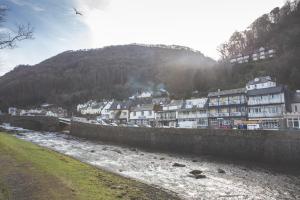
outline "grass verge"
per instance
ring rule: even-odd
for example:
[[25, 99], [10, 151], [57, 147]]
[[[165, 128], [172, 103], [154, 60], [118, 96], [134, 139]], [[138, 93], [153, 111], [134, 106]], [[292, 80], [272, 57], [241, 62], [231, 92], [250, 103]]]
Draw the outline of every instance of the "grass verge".
[[18, 139], [11, 135], [0, 133], [0, 199], [28, 199], [32, 200], [37, 199], [61, 199], [96, 200], [101, 199], [105, 200], [116, 199], [178, 199], [177, 197], [158, 189], [139, 182], [104, 171], [83, 163], [67, 156], [58, 153], [38, 146], [28, 142]]

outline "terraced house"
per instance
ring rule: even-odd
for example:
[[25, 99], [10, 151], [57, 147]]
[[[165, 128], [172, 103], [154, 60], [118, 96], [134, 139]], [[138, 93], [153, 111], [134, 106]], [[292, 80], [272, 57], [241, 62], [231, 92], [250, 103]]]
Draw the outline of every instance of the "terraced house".
[[143, 105], [138, 105], [131, 108], [129, 121], [132, 123], [139, 125], [145, 126], [149, 126], [153, 127], [155, 124], [155, 112], [161, 109], [159, 105], [149, 104], [141, 104]]
[[156, 119], [157, 127], [170, 127], [174, 128], [178, 126], [177, 121], [178, 123], [178, 111], [183, 108], [182, 107], [184, 102], [183, 100], [172, 100], [170, 103], [162, 106], [162, 110], [157, 112], [156, 115]]
[[178, 116], [177, 114], [178, 123], [178, 127], [181, 128], [207, 128], [208, 126], [208, 121], [207, 102], [207, 98], [197, 98], [193, 99], [189, 99], [185, 100], [183, 105], [181, 109], [178, 110]]
[[108, 110], [109, 112], [109, 120], [110, 122], [114, 122], [120, 124], [126, 124], [129, 120], [129, 112], [131, 104], [131, 102], [129, 101], [114, 101]]
[[286, 125], [288, 129], [300, 129], [300, 90], [298, 90], [292, 95], [291, 102], [291, 112], [288, 112], [284, 113], [284, 117], [286, 122]]
[[275, 81], [273, 81], [269, 75], [264, 77], [259, 77], [254, 79], [248, 82], [246, 86], [248, 99], [248, 117], [249, 121], [253, 121], [255, 123], [260, 124], [260, 128], [265, 129], [279, 129], [284, 127], [284, 122], [283, 117], [285, 112], [289, 110], [288, 107], [288, 101], [287, 89], [281, 85], [277, 85]]
[[234, 126], [237, 121], [242, 121], [247, 119], [247, 111], [246, 106], [247, 102], [246, 93], [246, 88], [237, 88], [239, 89], [223, 90], [224, 91], [219, 90], [215, 92], [209, 92], [208, 97], [209, 104], [208, 102], [209, 118], [209, 126], [212, 128], [230, 128]]

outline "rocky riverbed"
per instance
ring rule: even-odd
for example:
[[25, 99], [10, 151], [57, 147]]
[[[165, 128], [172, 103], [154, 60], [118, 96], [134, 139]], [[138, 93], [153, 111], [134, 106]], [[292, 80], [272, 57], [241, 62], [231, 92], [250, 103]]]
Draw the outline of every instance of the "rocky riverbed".
[[184, 199], [285, 199], [300, 199], [300, 170], [286, 171], [267, 166], [258, 165], [253, 163], [233, 163], [217, 160], [210, 157], [196, 157], [145, 151], [140, 149], [119, 146], [103, 143], [87, 141], [61, 133], [37, 132], [11, 127], [6, 124], [1, 127], [14, 132], [18, 138], [35, 143], [73, 157], [90, 164], [131, 178], [175, 192]]

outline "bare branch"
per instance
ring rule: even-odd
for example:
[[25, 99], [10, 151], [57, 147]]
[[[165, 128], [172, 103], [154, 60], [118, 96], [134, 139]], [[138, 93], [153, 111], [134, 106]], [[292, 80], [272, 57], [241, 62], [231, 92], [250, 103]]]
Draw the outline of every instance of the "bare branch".
[[1, 38], [0, 39], [0, 49], [10, 48], [14, 48], [16, 47], [16, 43], [23, 40], [29, 39], [33, 39], [33, 29], [30, 24], [26, 24], [28, 25], [20, 25], [18, 26], [18, 30], [14, 33], [9, 33], [5, 34], [5, 37]]

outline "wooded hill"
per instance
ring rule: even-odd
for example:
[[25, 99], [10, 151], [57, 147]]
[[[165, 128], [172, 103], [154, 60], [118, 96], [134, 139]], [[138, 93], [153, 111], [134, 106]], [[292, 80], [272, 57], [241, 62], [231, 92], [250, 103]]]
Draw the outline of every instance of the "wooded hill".
[[173, 94], [180, 97], [190, 94], [193, 89], [193, 85], [194, 75], [197, 70], [203, 68], [208, 68], [216, 64], [215, 61], [205, 56], [201, 53], [185, 47], [176, 46], [154, 45], [150, 46], [133, 44], [132, 45], [116, 46], [112, 46], [99, 49], [72, 51], [67, 51], [46, 60], [34, 66], [19, 66], [7, 74], [0, 78], [0, 107], [5, 110], [8, 106], [15, 105], [21, 107], [35, 105], [46, 102], [66, 106], [71, 106], [92, 99], [99, 100], [105, 98], [113, 98], [120, 99], [128, 97], [140, 90], [151, 89], [164, 86]]
[[[219, 70], [216, 70], [217, 74], [218, 85], [214, 85], [215, 80], [211, 80], [210, 84], [213, 84], [213, 88], [228, 88], [244, 86], [247, 81], [257, 76], [266, 75], [270, 75], [276, 79], [279, 83], [288, 85], [291, 90], [300, 89], [300, 7], [300, 0], [295, 1], [287, 1], [282, 8], [273, 8], [270, 13], [262, 15], [251, 24], [247, 30], [233, 33], [229, 40], [220, 46], [218, 50], [221, 53], [222, 59], [219, 65]], [[237, 64], [233, 65], [228, 64], [229, 59], [238, 55], [239, 54], [246, 55], [260, 48], [261, 47], [276, 50], [276, 55], [274, 59], [256, 62], [251, 62], [247, 64]], [[201, 80], [201, 75], [197, 78]]]

